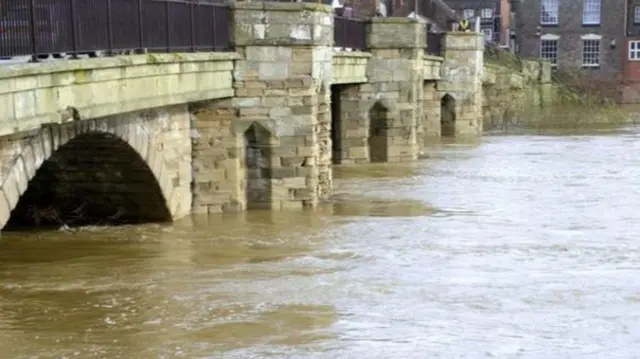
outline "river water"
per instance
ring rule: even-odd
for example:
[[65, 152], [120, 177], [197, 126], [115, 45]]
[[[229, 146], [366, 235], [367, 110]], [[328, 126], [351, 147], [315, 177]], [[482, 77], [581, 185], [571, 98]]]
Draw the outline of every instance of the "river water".
[[172, 225], [155, 225], [110, 229], [86, 228], [75, 232], [5, 233], [0, 244], [0, 358], [513, 358], [639, 358], [640, 344], [640, 210], [640, 132], [630, 131], [564, 136], [487, 136], [474, 143], [449, 143], [431, 146], [428, 159], [405, 165], [373, 165], [336, 168], [336, 202], [313, 212], [252, 212], [244, 214], [190, 218]]

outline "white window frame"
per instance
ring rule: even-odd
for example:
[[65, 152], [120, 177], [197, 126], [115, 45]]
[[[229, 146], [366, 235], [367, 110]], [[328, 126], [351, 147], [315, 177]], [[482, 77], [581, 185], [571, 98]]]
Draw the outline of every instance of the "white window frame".
[[[595, 34], [587, 34], [582, 36], [581, 35], [582, 45], [582, 67], [600, 67], [600, 60], [602, 48], [602, 36]], [[596, 61], [598, 62], [589, 62], [585, 61], [587, 57], [586, 55], [588, 54], [587, 47], [588, 43], [592, 45], [592, 50], [594, 48], [598, 51], [591, 51], [597, 54]]]
[[640, 6], [634, 6], [634, 10], [633, 15], [634, 13], [633, 22], [635, 24], [640, 24]]
[[[558, 63], [558, 52], [560, 36], [553, 34], [545, 34], [540, 37], [539, 52], [539, 57], [544, 60], [550, 61], [552, 67], [557, 67]], [[555, 52], [554, 56], [548, 57], [543, 57], [543, 42], [547, 41], [555, 42]]]
[[631, 61], [640, 61], [640, 40], [629, 40], [628, 43], [628, 60]]
[[463, 18], [468, 19], [473, 18], [475, 15], [475, 10], [470, 8], [468, 8], [463, 10]]
[[493, 40], [493, 30], [489, 28], [482, 28], [481, 30], [484, 36], [485, 43], [488, 42], [492, 42]]
[[480, 17], [483, 19], [492, 19], [493, 17], [493, 9], [491, 8], [482, 8], [480, 11]]
[[583, 25], [599, 25], [601, 22], [602, 0], [583, 0], [582, 21]]
[[559, 21], [559, 0], [541, 0], [540, 5], [540, 25], [558, 25]]

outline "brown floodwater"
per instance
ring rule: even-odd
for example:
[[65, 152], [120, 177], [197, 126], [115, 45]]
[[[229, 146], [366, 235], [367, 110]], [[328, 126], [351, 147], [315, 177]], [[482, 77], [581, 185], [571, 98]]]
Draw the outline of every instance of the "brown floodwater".
[[484, 358], [633, 358], [640, 346], [640, 131], [632, 129], [591, 134], [527, 136], [488, 136], [473, 142], [453, 142], [430, 145], [427, 159], [408, 164], [336, 167], [335, 201], [313, 212], [259, 212], [188, 218], [173, 224], [40, 232], [3, 233], [0, 243], [0, 358]]

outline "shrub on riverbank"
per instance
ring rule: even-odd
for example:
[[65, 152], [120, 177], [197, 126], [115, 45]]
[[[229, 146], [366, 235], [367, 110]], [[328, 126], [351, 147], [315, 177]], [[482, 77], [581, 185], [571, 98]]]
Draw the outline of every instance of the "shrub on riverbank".
[[633, 123], [634, 119], [629, 109], [618, 104], [619, 88], [618, 83], [609, 79], [596, 78], [592, 76], [582, 68], [565, 68], [553, 71], [552, 76], [552, 83], [555, 94], [554, 98], [541, 108], [534, 123], [538, 129], [578, 128], [612, 126], [618, 126]]

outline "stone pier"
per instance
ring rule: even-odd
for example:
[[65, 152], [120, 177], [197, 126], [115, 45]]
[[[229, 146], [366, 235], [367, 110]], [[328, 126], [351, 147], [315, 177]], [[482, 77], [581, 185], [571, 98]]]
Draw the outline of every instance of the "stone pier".
[[[331, 193], [330, 87], [332, 78], [333, 15], [330, 8], [315, 4], [257, 3], [236, 3], [234, 9], [234, 49], [243, 57], [235, 63], [234, 80], [235, 98], [204, 104], [194, 111], [195, 130], [200, 136], [193, 141], [196, 148], [214, 142], [206, 152], [194, 153], [194, 163], [202, 166], [195, 169], [195, 211], [210, 212], [251, 209], [291, 209], [315, 206], [319, 200], [327, 199]], [[218, 160], [212, 160], [212, 153]]]

